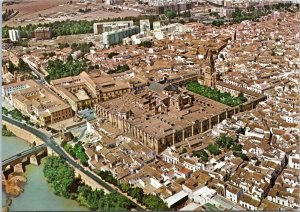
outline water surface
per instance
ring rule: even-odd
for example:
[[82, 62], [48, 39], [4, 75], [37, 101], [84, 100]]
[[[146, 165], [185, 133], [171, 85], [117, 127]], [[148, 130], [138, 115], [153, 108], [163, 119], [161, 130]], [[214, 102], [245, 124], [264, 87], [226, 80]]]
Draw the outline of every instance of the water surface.
[[[43, 162], [40, 166], [30, 165], [26, 166], [26, 170], [25, 175], [27, 177], [27, 181], [23, 188], [24, 188], [24, 192], [20, 196], [16, 198], [12, 198], [12, 203], [10, 207], [10, 211], [89, 211], [84, 207], [80, 207], [76, 201], [63, 198], [58, 196], [54, 194], [52, 190], [46, 181], [43, 174]], [[8, 157], [12, 156], [30, 148], [30, 144], [23, 140], [17, 137], [6, 137], [2, 136], [2, 160]], [[2, 205], [6, 205], [6, 194], [2, 191]]]

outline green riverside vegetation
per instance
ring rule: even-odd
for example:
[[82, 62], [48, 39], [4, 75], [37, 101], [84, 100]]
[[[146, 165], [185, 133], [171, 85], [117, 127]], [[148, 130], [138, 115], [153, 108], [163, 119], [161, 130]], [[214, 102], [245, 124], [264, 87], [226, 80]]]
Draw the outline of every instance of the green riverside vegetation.
[[9, 136], [7, 137], [15, 136], [14, 133], [8, 130], [6, 125], [2, 125], [2, 136]]
[[71, 144], [67, 144], [63, 147], [73, 158], [78, 159], [81, 161], [79, 162], [85, 166], [89, 165], [88, 164], [88, 156], [86, 154], [81, 142], [77, 142], [74, 146], [74, 148]]
[[93, 191], [91, 187], [84, 184], [79, 178], [75, 177], [74, 169], [62, 159], [56, 156], [50, 156], [46, 158], [43, 170], [44, 175], [47, 181], [54, 190], [54, 193], [59, 196], [76, 200], [82, 205], [87, 207], [91, 210], [95, 211], [105, 211], [112, 210], [119, 211], [117, 210], [127, 211], [131, 209], [133, 205], [132, 202], [122, 195], [118, 193], [113, 193], [105, 194], [103, 190], [97, 190]]
[[158, 211], [167, 210], [168, 208], [165, 202], [157, 196], [144, 194], [144, 192], [142, 188], [138, 187], [133, 187], [126, 183], [118, 182], [118, 180], [114, 178], [112, 174], [110, 172], [106, 171], [100, 171], [98, 174], [102, 179], [112, 184], [120, 189], [123, 193], [127, 193], [127, 194], [135, 199], [140, 203], [144, 205], [149, 209], [153, 211]]
[[[103, 180], [119, 188], [122, 192], [127, 194], [137, 200], [140, 204], [144, 204], [144, 205], [151, 210], [167, 210], [168, 208], [166, 204], [157, 196], [153, 195], [148, 195], [144, 194], [143, 189], [138, 187], [132, 187], [127, 184], [119, 182], [110, 172], [106, 171], [100, 171], [98, 174]], [[79, 160], [83, 165], [87, 166], [88, 157], [87, 156], [81, 142], [77, 142], [73, 148], [71, 144], [66, 144], [62, 145], [65, 150], [74, 158]], [[92, 210], [97, 210], [97, 203], [92, 200], [84, 198], [87, 195], [81, 195], [77, 196], [81, 204], [86, 206]], [[93, 199], [93, 198], [97, 199], [97, 196], [101, 196], [102, 191], [98, 191], [88, 196]], [[79, 190], [85, 192], [84, 194], [88, 194], [89, 187], [85, 186], [83, 187], [79, 187]], [[102, 210], [110, 210], [109, 207], [111, 206], [105, 206], [101, 205]], [[121, 210], [122, 208], [116, 199], [116, 204], [121, 207], [118, 209]]]
[[194, 93], [199, 94], [206, 97], [214, 100], [229, 106], [233, 107], [241, 104], [247, 101], [242, 92], [238, 97], [231, 96], [228, 92], [222, 93], [217, 89], [202, 85], [197, 82], [189, 82], [186, 87], [187, 89], [188, 90]]

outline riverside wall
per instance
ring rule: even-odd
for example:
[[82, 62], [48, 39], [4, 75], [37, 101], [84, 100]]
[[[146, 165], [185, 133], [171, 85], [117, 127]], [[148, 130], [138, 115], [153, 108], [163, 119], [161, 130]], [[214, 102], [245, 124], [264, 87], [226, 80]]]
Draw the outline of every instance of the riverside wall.
[[99, 184], [99, 183], [95, 181], [84, 173], [78, 169], [74, 168], [75, 172], [75, 176], [80, 178], [85, 184], [89, 186], [94, 190], [98, 189], [100, 189], [98, 190], [103, 189], [105, 193], [110, 193], [110, 192]]
[[40, 145], [45, 143], [39, 138], [33, 134], [17, 126], [3, 120], [2, 121], [2, 125], [6, 125], [7, 129], [8, 130], [15, 134], [18, 137], [30, 143], [31, 144], [33, 144]]
[[[34, 144], [35, 142], [36, 146], [46, 143], [44, 141], [35, 135], [30, 132], [19, 127], [3, 120], [2, 121], [2, 125], [6, 125], [7, 129], [8, 130], [15, 134], [15, 136], [16, 136], [26, 141], [31, 144]], [[47, 147], [47, 152], [49, 156], [52, 155], [57, 156], [57, 153], [54, 151], [49, 147]]]

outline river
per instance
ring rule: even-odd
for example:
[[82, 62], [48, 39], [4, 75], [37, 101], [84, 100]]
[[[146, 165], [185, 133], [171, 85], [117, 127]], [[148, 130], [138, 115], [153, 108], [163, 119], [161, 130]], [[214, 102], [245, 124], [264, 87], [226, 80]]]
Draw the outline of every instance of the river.
[[[10, 211], [89, 211], [84, 207], [80, 207], [76, 201], [63, 198], [55, 195], [43, 175], [43, 165], [41, 164], [40, 166], [30, 165], [26, 166], [26, 170], [25, 174], [27, 178], [27, 181], [23, 188], [24, 188], [24, 192], [20, 196], [16, 198], [12, 198], [12, 203], [10, 207]], [[30, 148], [30, 144], [23, 140], [17, 137], [8, 137], [2, 136], [2, 159], [12, 156]], [[6, 205], [6, 194], [2, 191], [2, 205]]]

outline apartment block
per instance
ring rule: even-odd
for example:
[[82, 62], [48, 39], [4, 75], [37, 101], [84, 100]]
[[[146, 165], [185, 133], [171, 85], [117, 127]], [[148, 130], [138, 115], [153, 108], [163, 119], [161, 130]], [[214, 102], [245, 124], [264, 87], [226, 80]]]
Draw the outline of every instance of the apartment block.
[[125, 28], [133, 26], [133, 21], [118, 21], [114, 22], [108, 22], [94, 23], [93, 27], [95, 35], [104, 33], [105, 32], [109, 32], [114, 31]]
[[145, 33], [150, 31], [150, 22], [147, 18], [146, 20], [140, 20], [140, 31], [141, 33]]
[[128, 37], [133, 36], [131, 35], [137, 34], [140, 32], [140, 28], [137, 26], [133, 26], [129, 27], [117, 30], [116, 31], [106, 32], [103, 33], [103, 44], [108, 45], [116, 44], [122, 42], [122, 39]]
[[11, 30], [9, 30], [9, 36], [10, 40], [14, 42], [20, 40], [21, 39], [20, 32], [19, 30], [13, 29]]

